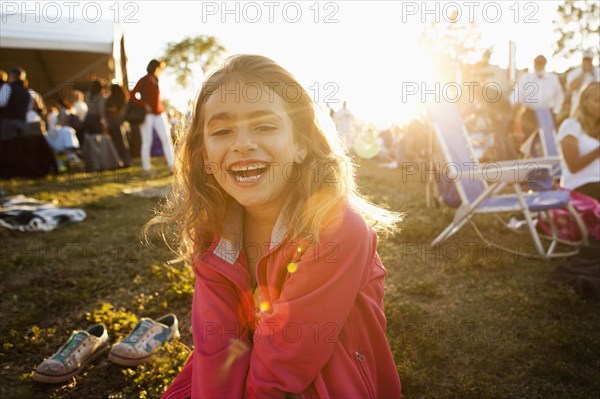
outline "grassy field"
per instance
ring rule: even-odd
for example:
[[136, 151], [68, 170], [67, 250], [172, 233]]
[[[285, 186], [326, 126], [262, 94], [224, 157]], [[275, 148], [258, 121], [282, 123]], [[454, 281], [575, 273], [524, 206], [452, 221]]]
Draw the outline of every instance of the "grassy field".
[[[22, 194], [86, 210], [87, 220], [49, 233], [23, 233], [0, 229], [1, 309], [0, 398], [158, 398], [183, 363], [192, 344], [189, 321], [193, 279], [189, 266], [165, 264], [173, 256], [157, 239], [153, 248], [142, 246], [139, 237], [140, 226], [152, 215], [157, 200], [123, 194], [125, 188], [167, 185], [170, 177], [164, 165], [157, 165], [158, 174], [150, 180], [142, 179], [138, 168], [92, 175], [80, 174], [36, 181], [4, 181], [0, 183], [7, 195]], [[388, 320], [388, 336], [402, 381], [404, 398], [594, 398], [600, 391], [600, 316], [597, 303], [582, 301], [568, 289], [549, 286], [544, 281], [559, 261], [543, 262], [506, 254], [483, 246], [469, 227], [432, 251], [427, 245], [452, 219], [453, 209], [424, 207], [424, 187], [418, 176], [407, 176], [400, 170], [377, 169], [374, 162], [362, 162], [358, 180], [363, 192], [374, 201], [408, 213], [401, 234], [380, 241], [379, 252], [389, 273], [386, 282], [386, 312]], [[178, 314], [182, 339], [167, 346], [151, 363], [135, 368], [121, 368], [102, 358], [63, 386], [34, 383], [31, 378], [35, 366], [59, 347], [74, 329], [86, 328], [97, 321], [107, 324], [112, 342], [126, 335], [141, 316], [158, 317], [171, 311]], [[482, 230], [496, 239], [531, 251], [525, 237], [502, 230], [492, 218], [480, 217]]]

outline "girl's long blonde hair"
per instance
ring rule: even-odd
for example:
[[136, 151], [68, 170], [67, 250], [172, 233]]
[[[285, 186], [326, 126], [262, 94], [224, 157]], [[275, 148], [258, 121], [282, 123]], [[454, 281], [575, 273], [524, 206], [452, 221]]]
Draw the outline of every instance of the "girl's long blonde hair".
[[[358, 193], [353, 176], [353, 164], [343, 149], [335, 132], [325, 132], [318, 121], [313, 102], [309, 95], [289, 72], [267, 57], [255, 55], [237, 55], [227, 59], [224, 65], [209, 76], [203, 85], [195, 105], [191, 126], [178, 147], [171, 193], [156, 216], [145, 225], [144, 232], [152, 225], [160, 224], [163, 238], [167, 244], [185, 260], [189, 260], [194, 247], [205, 248], [215, 234], [223, 234], [223, 223], [227, 206], [233, 199], [220, 187], [213, 174], [207, 172], [203, 157], [203, 107], [212, 94], [223, 85], [239, 82], [267, 87], [284, 100], [291, 120], [296, 141], [305, 146], [307, 155], [304, 162], [298, 166], [299, 170], [298, 179], [291, 190], [286, 215], [290, 221], [288, 239], [307, 239], [317, 242], [321, 228], [334, 209], [345, 201], [358, 211], [377, 232], [393, 233], [402, 217], [399, 213], [391, 212], [371, 203]], [[167, 231], [166, 225], [175, 230]]]
[[585, 104], [594, 91], [595, 90], [600, 90], [600, 82], [596, 81], [590, 83], [582, 89], [579, 100], [573, 115], [579, 122], [584, 132], [590, 136], [600, 140], [600, 119], [591, 115], [587, 110]]

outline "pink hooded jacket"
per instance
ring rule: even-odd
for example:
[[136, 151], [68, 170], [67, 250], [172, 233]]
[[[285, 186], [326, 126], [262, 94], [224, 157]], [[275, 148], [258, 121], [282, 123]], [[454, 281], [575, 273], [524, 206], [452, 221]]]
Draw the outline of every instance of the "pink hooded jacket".
[[[258, 285], [261, 296], [261, 316], [257, 321], [244, 252], [241, 248], [241, 207], [229, 213], [225, 226], [238, 243], [217, 236], [207, 251], [193, 265], [196, 281], [192, 310], [192, 326], [195, 348], [181, 372], [163, 395], [162, 399], [212, 398], [401, 398], [400, 381], [385, 334], [386, 322], [383, 310], [384, 277], [386, 272], [376, 251], [377, 235], [357, 211], [347, 205], [323, 228], [319, 244], [286, 241], [287, 225], [280, 214], [272, 234], [269, 249], [256, 263]], [[293, 261], [298, 269], [287, 267]]]

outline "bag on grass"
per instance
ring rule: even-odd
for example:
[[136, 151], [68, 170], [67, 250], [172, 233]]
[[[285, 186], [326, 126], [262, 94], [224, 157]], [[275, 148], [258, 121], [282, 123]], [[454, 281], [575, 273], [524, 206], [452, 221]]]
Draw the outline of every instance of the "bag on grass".
[[[570, 202], [582, 219], [588, 231], [589, 236], [594, 238], [600, 241], [600, 204], [596, 199], [576, 191], [571, 191], [570, 196]], [[550, 216], [557, 230], [558, 237], [565, 240], [578, 241], [581, 239], [581, 233], [573, 216], [565, 209], [555, 209], [547, 212]], [[537, 228], [546, 235], [552, 235], [552, 230], [549, 222], [540, 214], [538, 218]]]

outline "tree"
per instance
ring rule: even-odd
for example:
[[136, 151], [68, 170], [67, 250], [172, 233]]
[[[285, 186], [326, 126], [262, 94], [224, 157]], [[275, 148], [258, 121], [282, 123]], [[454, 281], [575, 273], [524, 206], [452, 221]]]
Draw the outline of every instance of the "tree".
[[597, 48], [600, 41], [600, 8], [598, 0], [581, 0], [577, 1], [571, 0], [565, 0], [563, 4], [559, 5], [557, 11], [559, 18], [553, 21], [555, 32], [559, 33], [559, 38], [554, 47], [554, 56], [568, 58], [586, 48]]
[[493, 50], [483, 42], [481, 32], [475, 21], [466, 22], [457, 19], [456, 13], [449, 18], [448, 24], [432, 22], [421, 31], [419, 43], [428, 49], [435, 66], [439, 69], [438, 74], [451, 81], [455, 80], [459, 71], [463, 74], [467, 71], [470, 79], [474, 78], [479, 72], [474, 71], [480, 70], [489, 64], [489, 60]]
[[187, 86], [194, 71], [193, 69], [195, 64], [199, 64], [200, 70], [205, 73], [218, 62], [221, 56], [224, 52], [225, 48], [219, 44], [216, 38], [212, 36], [201, 35], [194, 37], [187, 37], [179, 42], [169, 42], [162, 58], [167, 61], [169, 72], [175, 75], [176, 82], [183, 87]]

